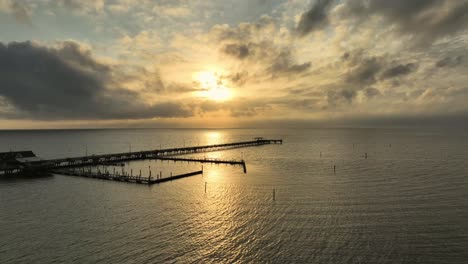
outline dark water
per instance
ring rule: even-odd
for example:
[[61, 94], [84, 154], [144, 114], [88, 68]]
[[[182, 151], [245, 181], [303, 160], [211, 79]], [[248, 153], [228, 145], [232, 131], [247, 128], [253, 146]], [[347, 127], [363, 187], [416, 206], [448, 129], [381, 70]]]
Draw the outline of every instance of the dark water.
[[[44, 158], [124, 151], [248, 140], [256, 136], [281, 137], [286, 141], [283, 145], [272, 145], [201, 154], [209, 157], [247, 160], [248, 173], [244, 175], [240, 167], [205, 165], [205, 174], [150, 187], [146, 186], [56, 175], [33, 179], [0, 179], [0, 263], [254, 263], [466, 263], [468, 258], [468, 134], [464, 131], [421, 130], [318, 129], [314, 130], [94, 130], [72, 131], [0, 131], [0, 151], [31, 149]], [[199, 170], [199, 164], [177, 164], [153, 161], [127, 163], [125, 169], [149, 174], [149, 167], [164, 174]], [[276, 200], [271, 199], [276, 188]], [[207, 182], [207, 194], [203, 189]]]

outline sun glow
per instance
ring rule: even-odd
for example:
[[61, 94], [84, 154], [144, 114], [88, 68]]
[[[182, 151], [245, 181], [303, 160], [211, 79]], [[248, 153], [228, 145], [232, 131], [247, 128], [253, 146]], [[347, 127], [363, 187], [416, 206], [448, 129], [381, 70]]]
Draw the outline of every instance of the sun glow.
[[214, 72], [208, 71], [203, 71], [205, 72], [200, 72], [196, 75], [196, 79], [204, 90], [199, 94], [203, 97], [208, 98], [215, 101], [223, 101], [228, 100], [232, 98], [232, 93], [231, 89], [227, 87], [223, 84], [221, 80], [220, 81]]

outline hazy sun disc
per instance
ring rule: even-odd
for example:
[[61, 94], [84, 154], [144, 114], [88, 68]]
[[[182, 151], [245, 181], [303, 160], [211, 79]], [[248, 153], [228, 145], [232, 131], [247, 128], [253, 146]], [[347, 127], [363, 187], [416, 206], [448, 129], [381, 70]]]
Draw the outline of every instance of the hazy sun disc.
[[228, 100], [232, 98], [232, 90], [222, 84], [214, 73], [209, 71], [204, 71], [206, 72], [201, 72], [197, 74], [196, 79], [200, 84], [204, 91], [200, 92], [201, 96], [217, 101], [223, 101]]

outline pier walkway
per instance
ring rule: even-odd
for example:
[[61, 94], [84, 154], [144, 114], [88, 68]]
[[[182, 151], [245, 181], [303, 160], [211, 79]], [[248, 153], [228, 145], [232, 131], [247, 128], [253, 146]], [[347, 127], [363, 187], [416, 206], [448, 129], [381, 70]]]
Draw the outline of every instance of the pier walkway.
[[163, 157], [196, 153], [222, 150], [245, 147], [260, 146], [270, 144], [282, 144], [282, 139], [257, 139], [252, 141], [236, 142], [232, 143], [198, 146], [178, 148], [164, 149], [145, 151], [131, 152], [111, 154], [96, 155], [79, 157], [59, 159], [45, 160], [33, 162], [32, 165], [45, 167], [54, 169], [59, 168], [76, 167], [92, 165], [98, 165], [136, 160], [153, 159], [159, 159]]
[[167, 160], [171, 160], [175, 162], [191, 162], [220, 164], [239, 165], [243, 167], [244, 173], [247, 173], [245, 161], [210, 159], [202, 158], [182, 158], [180, 155], [224, 150], [229, 149], [259, 146], [271, 144], [283, 144], [283, 139], [272, 139], [256, 138], [251, 141], [235, 142], [231, 143], [175, 148], [121, 153], [96, 155], [68, 158], [44, 160], [37, 159], [25, 161], [18, 159], [14, 167], [0, 164], [0, 175], [9, 175], [30, 174], [52, 172], [60, 173], [66, 175], [71, 175], [105, 179], [132, 182], [151, 184], [192, 176], [197, 174], [191, 173], [163, 178], [159, 177], [155, 179], [150, 177], [146, 178], [140, 176], [136, 177], [122, 174], [123, 175], [104, 173], [98, 173], [86, 172], [83, 170], [76, 172], [73, 170], [63, 170], [67, 168], [73, 168], [89, 166], [106, 165], [112, 165], [129, 161], [150, 159]]
[[158, 157], [158, 156], [153, 158], [153, 159], [160, 160], [165, 160], [177, 162], [188, 162], [205, 163], [218, 164], [235, 165], [239, 165], [243, 167], [244, 173], [247, 173], [246, 164], [244, 160], [239, 160], [241, 161], [235, 160], [223, 160], [219, 159], [201, 158], [203, 159], [197, 158], [191, 158], [171, 157]]
[[152, 185], [189, 177], [197, 175], [203, 174], [203, 170], [183, 174], [175, 175], [171, 175], [167, 177], [162, 177], [162, 175], [157, 175], [156, 178], [152, 177], [133, 176], [126, 174], [112, 174], [108, 172], [94, 172], [82, 170], [71, 170], [63, 169], [61, 170], [54, 170], [53, 173], [62, 175], [92, 178], [106, 180], [125, 182], [143, 184]]

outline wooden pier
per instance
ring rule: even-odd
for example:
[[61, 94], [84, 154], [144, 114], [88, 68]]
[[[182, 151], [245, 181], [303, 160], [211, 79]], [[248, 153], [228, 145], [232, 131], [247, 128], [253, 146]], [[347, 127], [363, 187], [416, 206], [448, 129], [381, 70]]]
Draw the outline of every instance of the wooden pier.
[[[116, 164], [129, 161], [151, 159], [181, 161], [220, 164], [241, 165], [246, 173], [246, 166], [244, 161], [209, 159], [186, 158], [176, 157], [182, 155], [223, 150], [229, 149], [260, 146], [271, 144], [283, 144], [283, 139], [273, 139], [255, 138], [254, 140], [248, 141], [219, 144], [197, 146], [178, 148], [160, 149], [145, 151], [129, 152], [109, 154], [94, 155], [90, 155], [78, 157], [57, 159], [29, 161], [21, 164], [14, 168], [10, 167], [0, 167], [0, 175], [22, 174], [26, 171], [33, 173], [38, 172], [56, 171], [61, 169], [68, 168], [91, 166]], [[106, 178], [119, 180], [124, 178], [108, 174]], [[129, 181], [145, 181], [144, 179], [128, 178]], [[90, 175], [90, 177], [105, 177], [101, 175]], [[180, 178], [180, 175], [172, 178]]]
[[244, 160], [236, 161], [238, 160], [223, 160], [219, 159], [201, 158], [203, 159], [197, 158], [191, 158], [171, 157], [155, 157], [152, 159], [161, 160], [165, 160], [177, 162], [188, 162], [205, 163], [218, 164], [235, 165], [239, 165], [243, 167], [244, 173], [247, 173], [246, 164]]
[[136, 160], [155, 159], [162, 157], [181, 155], [196, 153], [215, 151], [238, 148], [267, 145], [268, 144], [282, 144], [282, 139], [257, 139], [253, 141], [236, 142], [232, 143], [198, 146], [179, 148], [164, 149], [145, 151], [131, 152], [110, 154], [96, 155], [60, 159], [44, 160], [32, 163], [34, 165], [44, 166], [53, 169], [60, 168], [75, 167], [106, 164], [119, 162], [123, 162]]
[[163, 176], [158, 174], [156, 178], [152, 177], [133, 176], [126, 174], [112, 174], [108, 172], [94, 172], [82, 170], [62, 170], [54, 170], [53, 173], [62, 175], [71, 176], [91, 178], [105, 180], [133, 183], [152, 185], [189, 177], [197, 175], [203, 174], [203, 170], [183, 174], [175, 175], [171, 175], [167, 177], [161, 177]]

